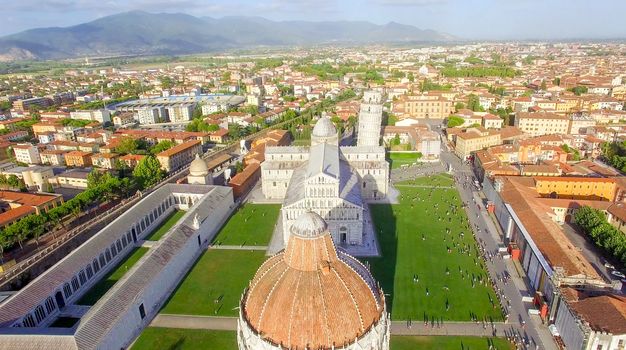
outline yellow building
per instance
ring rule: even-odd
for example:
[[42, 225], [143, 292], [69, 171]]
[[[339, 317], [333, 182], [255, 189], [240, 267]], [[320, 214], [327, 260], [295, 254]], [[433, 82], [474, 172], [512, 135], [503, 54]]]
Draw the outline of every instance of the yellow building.
[[439, 96], [421, 95], [414, 95], [410, 96], [405, 96], [395, 103], [394, 104], [394, 111], [398, 111], [407, 118], [428, 119], [444, 119], [454, 112], [454, 107], [452, 101]]
[[501, 134], [495, 131], [489, 131], [481, 127], [482, 128], [470, 128], [456, 135], [455, 152], [461, 159], [465, 159], [471, 155], [472, 153], [492, 146], [501, 144]]
[[537, 113], [519, 112], [515, 116], [515, 126], [525, 133], [529, 134], [532, 136], [538, 136], [552, 134], [567, 134], [569, 130], [569, 117], [552, 113], [542, 112]]
[[615, 180], [611, 178], [568, 177], [534, 177], [537, 193], [543, 197], [578, 199], [588, 199], [614, 201], [617, 193], [617, 185]]

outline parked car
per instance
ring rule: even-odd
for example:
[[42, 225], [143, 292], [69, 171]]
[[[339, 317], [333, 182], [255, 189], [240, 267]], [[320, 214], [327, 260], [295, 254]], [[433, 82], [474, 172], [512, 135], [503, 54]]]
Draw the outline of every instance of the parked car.
[[623, 275], [625, 274], [617, 270], [614, 270], [612, 271], [611, 272], [612, 275], [620, 278], [621, 279], [625, 279], [626, 277], [626, 275]]
[[610, 264], [609, 262], [605, 262], [604, 265], [607, 268], [611, 269], [615, 269], [614, 265]]

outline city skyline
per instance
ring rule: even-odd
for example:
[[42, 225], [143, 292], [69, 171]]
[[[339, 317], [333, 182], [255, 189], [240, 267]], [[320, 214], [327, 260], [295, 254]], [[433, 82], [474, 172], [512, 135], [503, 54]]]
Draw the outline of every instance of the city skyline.
[[126, 11], [141, 10], [154, 13], [183, 13], [200, 17], [207, 16], [217, 18], [227, 16], [258, 16], [273, 20], [336, 21], [340, 20], [365, 21], [381, 24], [396, 22], [450, 34], [462, 40], [521, 40], [536, 39], [540, 40], [577, 39], [620, 39], [626, 37], [626, 27], [614, 25], [620, 21], [620, 14], [626, 12], [626, 3], [615, 0], [592, 2], [581, 0], [556, 0], [545, 2], [534, 0], [524, 0], [512, 2], [497, 0], [480, 0], [469, 3], [458, 0], [351, 0], [338, 2], [329, 0], [316, 1], [306, 0], [289, 1], [283, 0], [270, 0], [259, 2], [244, 0], [229, 2], [221, 0], [208, 4], [199, 0], [152, 1], [148, 0], [109, 1], [81, 0], [60, 0], [54, 1], [27, 0], [3, 5], [5, 24], [0, 30], [0, 36], [8, 35], [30, 29], [45, 27], [65, 27], [87, 22], [106, 16]]

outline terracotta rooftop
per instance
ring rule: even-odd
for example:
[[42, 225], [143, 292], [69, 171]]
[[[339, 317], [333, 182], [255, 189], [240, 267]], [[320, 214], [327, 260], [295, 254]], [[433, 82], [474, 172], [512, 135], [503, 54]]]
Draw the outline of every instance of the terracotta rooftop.
[[289, 241], [285, 250], [270, 258], [259, 268], [241, 302], [242, 316], [254, 330], [263, 335], [266, 340], [289, 349], [330, 349], [352, 343], [378, 322], [385, 311], [384, 296], [369, 273], [361, 263], [343, 251], [337, 251], [323, 219], [314, 213], [306, 212], [294, 223]]
[[622, 296], [612, 295], [604, 295], [600, 296], [586, 298], [570, 304], [573, 310], [579, 314], [589, 325], [593, 330], [597, 331], [606, 332], [618, 335], [626, 334], [626, 298]]
[[173, 155], [184, 151], [197, 145], [201, 145], [199, 140], [192, 140], [194, 141], [190, 141], [179, 144], [169, 149], [164, 151], [157, 154], [157, 157], [169, 157]]

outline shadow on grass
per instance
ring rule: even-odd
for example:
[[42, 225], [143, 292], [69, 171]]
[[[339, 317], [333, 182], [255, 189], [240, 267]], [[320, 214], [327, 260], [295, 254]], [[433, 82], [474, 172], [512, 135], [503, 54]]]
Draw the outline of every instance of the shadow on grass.
[[397, 261], [398, 240], [396, 228], [396, 218], [391, 204], [371, 204], [370, 209], [382, 255], [380, 258], [371, 258], [364, 260], [369, 263], [371, 272], [374, 277], [380, 284], [386, 297], [388, 312], [392, 313], [394, 292], [394, 283]]

